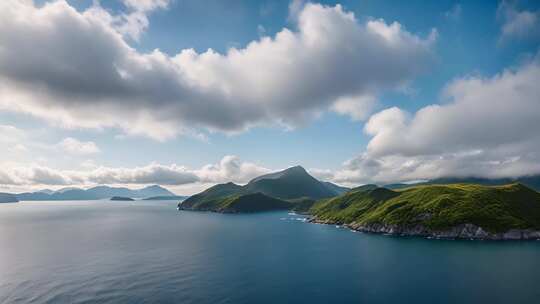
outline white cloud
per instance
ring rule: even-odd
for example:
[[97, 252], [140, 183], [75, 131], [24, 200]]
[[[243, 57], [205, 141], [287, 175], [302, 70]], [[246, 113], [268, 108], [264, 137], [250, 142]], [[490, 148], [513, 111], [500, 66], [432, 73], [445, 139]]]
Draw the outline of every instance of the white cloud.
[[40, 165], [34, 164], [27, 166], [12, 166], [3, 164], [0, 173], [0, 185], [4, 186], [9, 185], [67, 185], [81, 181], [75, 177], [70, 177], [68, 173], [56, 170]]
[[37, 184], [52, 185], [67, 185], [73, 183], [73, 179], [60, 172], [58, 172], [49, 168], [45, 167], [36, 166], [25, 172], [27, 174], [26, 178]]
[[365, 96], [343, 97], [337, 99], [335, 103], [332, 105], [332, 109], [337, 113], [344, 115], [348, 115], [354, 120], [363, 120], [367, 118], [371, 113], [376, 102], [376, 97], [369, 95], [363, 95]]
[[155, 163], [142, 167], [128, 168], [117, 168], [99, 167], [87, 173], [83, 174], [85, 180], [90, 183], [103, 184], [151, 184], [174, 185], [178, 185], [192, 183], [198, 181], [198, 177], [194, 173], [183, 167], [175, 164], [168, 166]]
[[498, 19], [502, 21], [501, 36], [500, 41], [515, 38], [521, 39], [530, 38], [536, 38], [540, 36], [540, 11], [536, 11], [518, 10], [515, 2], [502, 1], [499, 5], [497, 12]]
[[94, 169], [98, 167], [99, 167], [94, 160], [90, 159], [88, 159], [84, 161], [79, 165], [83, 168], [88, 169]]
[[24, 131], [14, 126], [10, 125], [0, 125], [0, 141], [3, 145], [10, 144], [16, 144], [18, 143], [25, 138], [26, 138], [26, 135]]
[[157, 9], [165, 9], [169, 6], [170, 0], [122, 0], [122, 1], [125, 5], [138, 11], [151, 11]]
[[307, 0], [291, 0], [289, 4], [289, 11], [288, 20], [291, 22], [297, 22], [299, 16], [301, 12], [306, 4]]
[[[224, 55], [211, 50], [201, 53], [189, 49], [171, 57], [157, 50], [141, 54], [126, 43], [114, 17], [97, 5], [84, 12], [78, 12], [65, 1], [57, 1], [38, 8], [28, 1], [6, 0], [0, 2], [0, 76], [0, 110], [27, 113], [66, 128], [119, 128], [131, 135], [145, 135], [162, 141], [180, 134], [199, 134], [204, 131], [237, 132], [256, 126], [275, 124], [293, 127], [303, 124], [344, 98], [358, 98], [377, 95], [381, 90], [400, 88], [426, 68], [432, 57], [431, 47], [437, 35], [422, 38], [407, 31], [397, 22], [387, 23], [379, 18], [360, 23], [352, 13], [344, 11], [341, 6], [329, 7], [307, 2], [298, 12], [297, 31], [283, 29], [273, 37], [264, 37], [240, 49], [232, 48]], [[127, 2], [132, 9], [146, 10], [165, 7], [160, 1]], [[354, 116], [361, 117], [360, 110], [355, 108]]]
[[13, 185], [18, 183], [14, 180], [12, 178], [11, 174], [10, 174], [6, 172], [0, 171], [0, 185]]
[[19, 152], [28, 152], [28, 148], [25, 145], [21, 144], [15, 144], [17, 145], [13, 146], [13, 150]]
[[364, 128], [367, 134], [374, 136], [366, 148], [371, 155], [400, 154], [404, 155], [437, 154], [444, 152], [483, 149], [494, 149], [506, 146], [537, 144], [540, 136], [537, 131], [540, 126], [540, 87], [536, 84], [540, 78], [540, 58], [538, 55], [534, 60], [514, 70], [507, 70], [490, 78], [468, 77], [456, 80], [449, 84], [444, 92], [446, 103], [427, 106], [421, 109], [413, 116], [409, 116], [401, 110], [396, 108], [385, 110], [372, 116]]
[[55, 186], [64, 185], [82, 186], [100, 184], [122, 185], [141, 184], [181, 185], [200, 184], [208, 185], [233, 181], [240, 183], [245, 183], [255, 177], [271, 171], [253, 163], [241, 161], [238, 157], [229, 155], [222, 158], [219, 163], [206, 165], [198, 169], [192, 169], [174, 164], [166, 165], [155, 163], [143, 166], [129, 168], [97, 166], [93, 161], [83, 163], [81, 171], [55, 169], [36, 164], [27, 165], [3, 163], [0, 167], [0, 186], [26, 186], [31, 187], [47, 185]]
[[350, 183], [363, 183], [372, 181], [385, 182], [426, 179], [451, 176], [472, 176], [493, 178], [500, 177], [515, 177], [540, 173], [540, 87], [537, 82], [540, 77], [540, 55], [537, 55], [533, 60], [515, 69], [509, 69], [490, 78], [476, 77], [467, 77], [455, 80], [447, 86], [444, 92], [445, 101], [441, 104], [428, 105], [412, 115], [396, 107], [384, 110], [371, 116], [365, 126], [365, 132], [372, 137], [365, 153], [345, 163], [343, 168], [329, 175], [334, 181]]
[[227, 155], [217, 164], [207, 165], [196, 172], [202, 182], [211, 183], [233, 182], [240, 183], [245, 183], [254, 178], [263, 174], [269, 173], [271, 170], [267, 168], [259, 166], [253, 163], [245, 162], [241, 161], [237, 156]]
[[261, 37], [262, 37], [266, 35], [266, 29], [263, 25], [259, 24], [257, 27], [257, 32], [260, 38]]
[[101, 152], [98, 147], [94, 142], [90, 141], [84, 142], [77, 139], [71, 137], [67, 137], [61, 141], [58, 145], [60, 148], [69, 153], [78, 154], [93, 154]]
[[85, 12], [85, 15], [90, 16], [95, 19], [99, 19], [100, 20], [109, 26], [115, 29], [124, 36], [138, 42], [142, 34], [146, 31], [149, 26], [148, 14], [155, 10], [168, 8], [170, 1], [168, 0], [123, 0], [124, 5], [128, 8], [128, 12], [117, 15], [112, 15], [100, 6], [99, 2], [95, 2], [93, 6]]
[[10, 125], [0, 125], [0, 144], [2, 145], [2, 149], [0, 152], [0, 157], [8, 158], [19, 157], [29, 151], [27, 145], [23, 143], [28, 139], [27, 132], [14, 126]]

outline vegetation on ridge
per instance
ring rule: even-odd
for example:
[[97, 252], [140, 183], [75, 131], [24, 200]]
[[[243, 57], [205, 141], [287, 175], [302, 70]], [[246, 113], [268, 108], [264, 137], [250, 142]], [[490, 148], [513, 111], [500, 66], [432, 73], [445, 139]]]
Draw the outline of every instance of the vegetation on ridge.
[[[298, 212], [311, 214], [318, 220], [335, 223], [362, 225], [378, 224], [399, 226], [405, 228], [419, 225], [434, 231], [444, 231], [463, 224], [472, 224], [478, 226], [491, 233], [505, 232], [511, 229], [529, 229], [540, 230], [540, 193], [519, 183], [505, 185], [489, 186], [474, 184], [441, 184], [411, 185], [398, 190], [383, 188], [373, 185], [364, 185], [351, 189], [334, 187], [314, 179], [302, 167], [293, 167], [286, 170], [261, 176], [242, 186], [231, 183], [217, 185], [191, 197], [179, 204], [179, 209], [224, 212], [252, 212], [289, 209]], [[338, 197], [336, 191], [343, 192]]]
[[383, 188], [364, 190], [353, 190], [341, 196], [317, 202], [309, 211], [318, 219], [346, 223], [370, 224], [377, 223], [404, 226], [413, 226], [419, 224], [434, 230], [442, 230], [468, 223], [479, 226], [490, 232], [504, 232], [510, 229], [540, 229], [540, 193], [518, 183], [501, 186], [486, 186], [467, 184], [435, 185], [415, 186], [396, 191]]
[[186, 206], [182, 204], [178, 205], [182, 209], [188, 209], [204, 211], [212, 211], [226, 213], [246, 213], [267, 211], [276, 210], [287, 210], [292, 208], [293, 203], [271, 197], [261, 193], [249, 193], [251, 194], [237, 195], [232, 195], [213, 200], [207, 200], [201, 201], [194, 205]]
[[179, 208], [193, 210], [217, 210], [226, 199], [257, 193], [261, 193], [269, 197], [285, 201], [291, 201], [308, 198], [314, 200], [335, 196], [349, 189], [329, 183], [323, 183], [314, 178], [306, 172], [304, 168], [297, 166], [285, 170], [261, 176], [254, 179], [247, 184], [242, 186], [233, 183], [221, 184], [216, 185], [190, 197], [178, 205]]

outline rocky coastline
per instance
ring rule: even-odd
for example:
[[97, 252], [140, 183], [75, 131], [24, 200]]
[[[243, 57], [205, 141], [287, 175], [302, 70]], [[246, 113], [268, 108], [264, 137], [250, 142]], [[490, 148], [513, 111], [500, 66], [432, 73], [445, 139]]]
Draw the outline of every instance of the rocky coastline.
[[401, 236], [413, 236], [429, 238], [444, 239], [457, 239], [480, 240], [540, 240], [540, 231], [529, 229], [511, 229], [503, 233], [491, 233], [486, 231], [480, 227], [473, 224], [463, 224], [450, 228], [452, 229], [438, 231], [430, 229], [420, 224], [404, 227], [403, 226], [374, 223], [365, 225], [353, 222], [347, 224], [329, 220], [322, 220], [312, 216], [308, 221], [312, 223], [322, 224], [337, 225], [343, 226], [355, 231], [370, 233], [374, 233]]

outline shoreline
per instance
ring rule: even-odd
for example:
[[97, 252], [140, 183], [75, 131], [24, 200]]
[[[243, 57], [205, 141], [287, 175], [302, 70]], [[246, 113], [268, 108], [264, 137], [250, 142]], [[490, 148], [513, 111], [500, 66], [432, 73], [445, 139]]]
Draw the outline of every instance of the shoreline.
[[[397, 225], [390, 225], [377, 223], [365, 225], [354, 223], [343, 223], [338, 221], [318, 219], [309, 213], [301, 212], [297, 212], [293, 210], [288, 210], [288, 212], [307, 217], [306, 222], [315, 224], [334, 225], [345, 227], [353, 231], [375, 234], [409, 237], [420, 237], [430, 239], [453, 240], [451, 239], [464, 240], [480, 240], [503, 241], [519, 240], [526, 241], [540, 241], [540, 231], [529, 229], [511, 229], [503, 233], [491, 233], [486, 231], [480, 227], [469, 223], [459, 225], [447, 230], [432, 230], [424, 226], [419, 224], [409, 227], [401, 227]], [[207, 212], [222, 214], [252, 214], [255, 212], [244, 212], [204, 209], [206, 210], [196, 209], [184, 209], [178, 208], [178, 211]], [[286, 210], [271, 210], [277, 212]]]
[[321, 220], [311, 216], [307, 222], [316, 224], [335, 225], [342, 226], [354, 231], [377, 234], [392, 235], [392, 236], [421, 237], [431, 239], [449, 239], [472, 240], [486, 240], [499, 241], [520, 240], [527, 241], [540, 240], [540, 231], [529, 229], [511, 229], [503, 233], [491, 233], [484, 230], [480, 227], [473, 224], [461, 224], [450, 229], [446, 230], [436, 231], [429, 229], [424, 226], [419, 224], [411, 227], [401, 227], [397, 225], [389, 225], [376, 223], [372, 224], [364, 225], [356, 223], [351, 223], [345, 224], [337, 221], [329, 220]]

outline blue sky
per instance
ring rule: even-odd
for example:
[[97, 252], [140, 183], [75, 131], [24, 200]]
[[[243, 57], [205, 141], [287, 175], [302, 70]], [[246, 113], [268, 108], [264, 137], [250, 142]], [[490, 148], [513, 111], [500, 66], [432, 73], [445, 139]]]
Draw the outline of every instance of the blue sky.
[[[338, 19], [352, 13], [356, 26], [363, 27], [371, 21], [380, 21], [389, 28], [393, 21], [400, 24], [399, 32], [407, 35], [398, 47], [413, 49], [396, 63], [401, 65], [410, 55], [411, 66], [398, 76], [383, 73], [398, 73], [384, 63], [387, 58], [377, 58], [382, 66], [368, 65], [372, 70], [347, 71], [349, 78], [323, 81], [338, 99], [342, 82], [353, 83], [356, 76], [370, 83], [370, 90], [359, 93], [357, 86], [343, 94], [359, 94], [373, 99], [359, 118], [331, 109], [333, 101], [322, 101], [297, 116], [275, 114], [261, 120], [249, 119], [249, 123], [222, 128], [211, 121], [201, 123], [188, 117], [178, 122], [182, 130], [164, 138], [157, 138], [129, 124], [130, 101], [125, 102], [126, 112], [119, 111], [112, 119], [127, 121], [120, 125], [100, 121], [99, 114], [92, 121], [78, 123], [84, 116], [68, 101], [80, 98], [78, 91], [53, 92], [52, 76], [30, 83], [29, 78], [16, 78], [23, 72], [0, 75], [13, 83], [0, 98], [0, 125], [4, 126], [4, 141], [17, 149], [3, 153], [3, 166], [10, 169], [0, 175], [0, 184], [6, 190], [77, 185], [86, 186], [102, 182], [134, 186], [163, 181], [159, 178], [117, 178], [122, 170], [137, 177], [141, 168], [154, 173], [154, 166], [163, 166], [167, 174], [183, 173], [178, 181], [167, 181], [176, 192], [189, 193], [229, 178], [238, 182], [245, 182], [254, 175], [299, 164], [307, 168], [318, 177], [349, 185], [374, 181], [381, 182], [429, 178], [444, 175], [517, 176], [537, 173], [537, 156], [533, 151], [537, 138], [517, 138], [512, 134], [481, 143], [442, 131], [440, 136], [449, 136], [459, 149], [449, 148], [434, 141], [425, 143], [415, 137], [436, 138], [437, 134], [415, 133], [415, 113], [433, 104], [450, 105], [464, 100], [480, 104], [479, 97], [460, 89], [481, 80], [495, 95], [504, 84], [504, 70], [512, 71], [507, 82], [520, 86], [520, 73], [538, 65], [540, 3], [536, 1], [499, 2], [495, 1], [325, 1], [309, 3], [300, 1], [221, 1], [161, 0], [91, 1], [73, 0], [58, 8], [57, 14], [67, 13], [73, 8], [83, 19], [90, 10], [101, 12], [100, 18], [121, 18], [108, 24], [136, 54], [149, 54], [158, 48], [166, 58], [172, 58], [188, 48], [200, 55], [210, 49], [224, 56], [231, 47], [242, 51], [252, 42], [267, 37], [273, 38], [285, 28], [295, 33], [300, 32], [298, 20], [316, 5], [325, 14], [341, 4]], [[15, 13], [3, 17], [15, 20], [15, 14], [23, 15], [45, 10], [53, 1], [40, 0], [30, 4], [15, 0], [4, 3]], [[123, 32], [121, 17], [136, 12], [147, 21], [147, 26], [138, 25], [139, 35], [135, 38]], [[342, 47], [356, 48], [349, 59], [362, 56], [363, 48], [373, 42], [359, 38], [356, 44], [347, 45], [347, 40], [333, 40], [338, 51]], [[401, 150], [384, 141], [398, 142], [390, 137], [409, 138], [414, 147]], [[508, 100], [532, 98], [528, 105], [539, 109], [538, 97], [526, 90]], [[151, 100], [142, 102], [137, 114], [153, 111], [162, 104]], [[37, 88], [52, 91], [49, 95], [30, 95], [27, 107], [21, 94]], [[219, 163], [227, 155], [234, 156], [233, 167], [248, 171], [223, 173], [229, 164]], [[77, 43], [62, 39], [63, 30], [43, 40], [44, 45], [56, 38], [68, 48]], [[116, 178], [88, 179], [87, 174], [100, 168]], [[508, 122], [523, 120], [531, 111], [508, 113]], [[12, 21], [13, 32], [39, 33], [39, 28], [29, 30]], [[55, 74], [75, 66], [68, 61], [50, 70]], [[77, 53], [82, 61], [94, 59], [93, 49]], [[7, 39], [3, 47], [21, 53], [21, 46]], [[270, 111], [282, 113], [297, 101], [291, 100]], [[38, 179], [35, 168], [47, 171], [51, 178]], [[0, 66], [10, 71], [9, 58], [0, 56]], [[46, 110], [49, 105], [69, 110], [62, 114]], [[213, 111], [218, 102], [209, 97], [207, 111]], [[46, 59], [53, 48], [43, 47], [39, 55]], [[85, 76], [74, 80], [74, 87], [85, 86]], [[378, 73], [383, 80], [370, 82], [370, 73]], [[387, 129], [395, 121], [399, 122], [402, 130]], [[377, 163], [378, 172], [372, 173], [369, 163]], [[67, 97], [64, 104], [56, 104], [58, 96]], [[457, 163], [470, 164], [471, 170], [465, 170]], [[283, 90], [304, 90], [301, 85]], [[382, 127], [375, 118], [384, 116]], [[303, 92], [293, 92], [291, 96], [304, 96]], [[444, 121], [444, 113], [433, 120]], [[227, 75], [234, 77], [235, 70], [231, 68]], [[86, 110], [90, 116], [95, 114], [89, 106]], [[510, 167], [507, 163], [513, 159], [519, 159]], [[433, 130], [451, 127], [436, 125]], [[311, 64], [317, 65], [321, 59], [315, 58]], [[484, 156], [470, 159], [476, 152]], [[494, 119], [506, 114], [493, 113]], [[21, 56], [29, 54], [27, 45]], [[380, 51], [396, 54], [393, 49]], [[507, 107], [525, 108], [506, 103]], [[68, 117], [57, 120], [58, 114]], [[61, 19], [50, 17], [53, 23]], [[366, 131], [369, 123], [373, 132]], [[271, 52], [258, 56], [272, 56]], [[469, 126], [465, 121], [457, 125]]]

